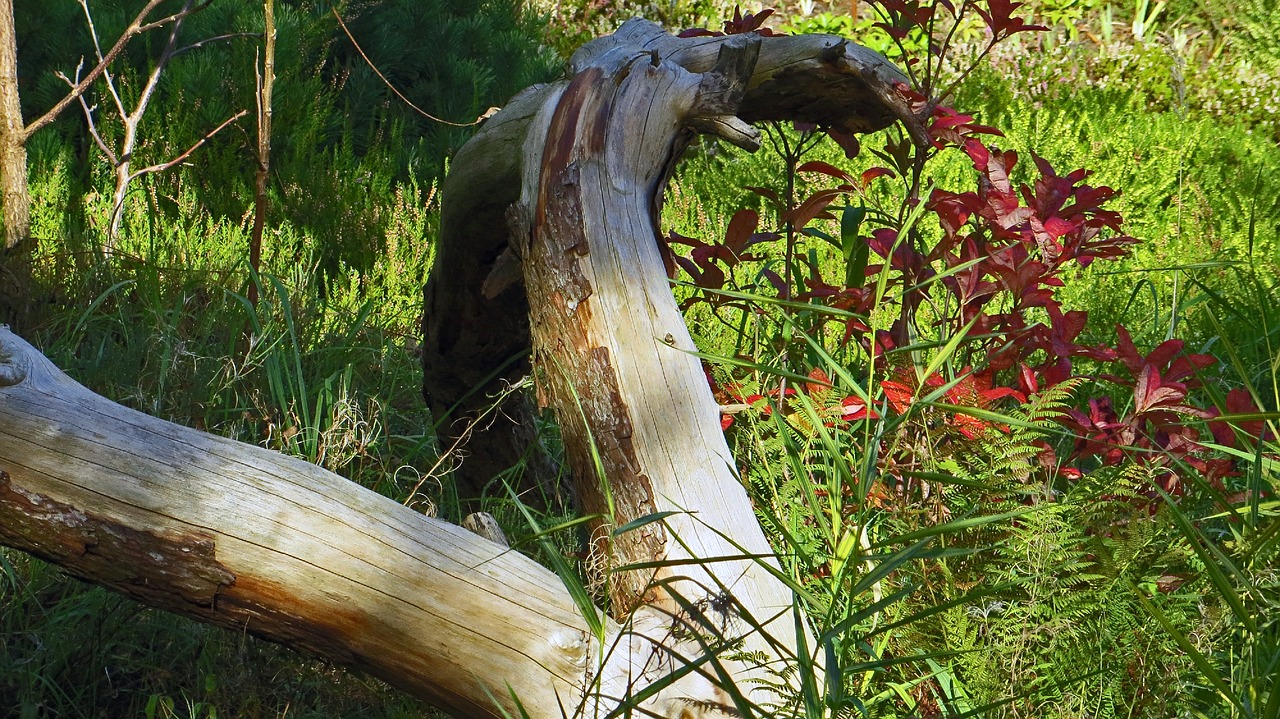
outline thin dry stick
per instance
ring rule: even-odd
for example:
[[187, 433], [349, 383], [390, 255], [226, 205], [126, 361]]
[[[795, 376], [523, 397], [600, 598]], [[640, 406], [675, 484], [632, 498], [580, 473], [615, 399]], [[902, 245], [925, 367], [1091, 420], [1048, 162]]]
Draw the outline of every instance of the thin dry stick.
[[146, 18], [163, 0], [150, 0], [134, 19], [110, 50], [94, 68], [72, 88], [71, 92], [60, 100], [48, 111], [24, 127], [21, 134], [24, 140], [40, 129], [51, 123], [72, 103], [77, 101], [120, 54], [130, 39], [142, 33], [182, 19], [207, 7], [213, 0], [208, 0], [196, 7], [173, 14], [152, 22], [143, 24]]
[[240, 32], [236, 33], [231, 33], [215, 36], [194, 42], [177, 50], [172, 53], [172, 57], [176, 57], [185, 53], [205, 46], [215, 42], [239, 38], [250, 37], [260, 37], [260, 33], [250, 32]]
[[406, 97], [386, 78], [365, 53], [347, 27], [345, 23], [334, 7], [332, 12], [342, 29], [358, 52], [368, 65], [396, 96], [420, 114], [436, 122], [456, 127], [467, 127], [477, 125], [486, 118], [487, 114], [469, 123], [458, 123], [445, 120], [434, 116], [418, 107]]
[[[99, 150], [103, 152], [113, 167], [119, 164], [114, 152], [101, 136], [98, 131], [92, 113], [97, 109], [97, 105], [90, 106], [82, 93], [78, 99], [84, 113], [91, 136]], [[79, 80], [83, 65], [83, 60], [77, 66], [73, 80], [59, 70], [55, 75], [74, 88]]]
[[510, 395], [526, 387], [531, 379], [527, 378], [511, 384], [498, 394], [486, 408], [473, 418], [467, 420], [463, 430], [449, 448], [439, 456], [433, 465], [419, 480], [403, 503], [407, 507], [422, 487], [429, 479], [433, 479], [437, 473], [447, 461], [457, 459], [457, 463], [440, 473], [456, 470], [464, 458], [458, 452], [459, 448], [467, 442], [473, 433], [486, 418], [500, 407]]
[[247, 110], [241, 110], [208, 133], [180, 155], [167, 162], [146, 167], [132, 173], [128, 179], [132, 180], [145, 174], [167, 170], [181, 163], [197, 149], [219, 132], [234, 122], [247, 114]]

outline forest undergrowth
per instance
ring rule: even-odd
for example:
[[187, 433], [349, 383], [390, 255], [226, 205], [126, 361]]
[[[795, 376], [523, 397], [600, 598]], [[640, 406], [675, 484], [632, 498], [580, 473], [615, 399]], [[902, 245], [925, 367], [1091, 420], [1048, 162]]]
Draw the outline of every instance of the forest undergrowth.
[[[811, 127], [773, 126], [756, 156], [704, 141], [684, 158], [663, 205], [663, 227], [681, 270], [674, 285], [705, 358], [741, 475], [806, 604], [837, 682], [815, 690], [807, 715], [895, 717], [1280, 717], [1280, 520], [1277, 418], [1280, 390], [1280, 139], [1266, 97], [1277, 90], [1266, 0], [1243, 0], [1234, 16], [1187, 1], [1036, 0], [1010, 14], [1009, 3], [885, 1], [844, 4], [795, 3], [772, 18], [746, 7], [746, 20], [781, 30], [851, 33], [913, 71], [921, 105], [929, 104], [937, 147], [919, 151], [894, 129], [852, 142]], [[23, 333], [70, 375], [99, 393], [153, 415], [306, 458], [431, 515], [460, 519], [448, 471], [465, 458], [440, 447], [420, 394], [419, 306], [439, 213], [438, 180], [466, 130], [436, 128], [389, 100], [327, 18], [308, 3], [284, 4], [298, 65], [283, 72], [283, 142], [261, 273], [246, 269], [252, 206], [245, 134], [228, 134], [185, 167], [140, 181], [125, 206], [121, 235], [108, 239], [113, 179], [75, 116], [36, 136], [30, 151], [39, 303]], [[378, 684], [237, 634], [200, 626], [81, 585], [38, 561], [4, 549], [0, 562], [0, 715], [19, 717], [422, 717], [432, 712]], [[459, 48], [448, 69], [435, 66], [447, 52], [410, 51], [412, 3], [393, 3], [353, 18], [354, 30], [402, 29], [369, 48], [394, 82], [419, 88], [414, 100], [470, 120], [526, 83], [555, 76], [548, 46], [562, 52], [631, 12], [719, 32], [732, 7], [680, 0], [660, 7], [571, 3], [541, 10], [499, 2], [434, 17], [439, 47]], [[219, 81], [230, 56], [251, 65], [232, 42], [206, 58], [195, 52], [158, 101], [151, 153], [158, 159], [186, 146], [252, 88], [251, 68]], [[85, 45], [63, 37], [27, 54], [47, 93]], [[499, 481], [484, 502], [518, 541], [530, 532]], [[254, 28], [252, 11], [231, 9], [191, 31]], [[500, 68], [488, 54], [515, 47], [521, 62]], [[543, 525], [570, 517], [567, 497]], [[59, 9], [70, 27], [79, 5]]]

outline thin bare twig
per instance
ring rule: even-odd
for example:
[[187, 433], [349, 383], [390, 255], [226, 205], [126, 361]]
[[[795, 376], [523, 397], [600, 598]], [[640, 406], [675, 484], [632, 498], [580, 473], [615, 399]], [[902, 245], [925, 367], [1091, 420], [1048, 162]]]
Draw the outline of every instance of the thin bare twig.
[[132, 173], [129, 177], [130, 181], [146, 174], [168, 170], [182, 162], [207, 141], [219, 132], [234, 122], [247, 114], [247, 110], [241, 110], [208, 133], [180, 155], [167, 162], [146, 167]]
[[162, 26], [174, 21], [180, 20], [186, 17], [202, 10], [208, 7], [212, 4], [213, 0], [207, 0], [196, 7], [184, 10], [140, 27], [139, 32], [145, 32]]
[[487, 114], [467, 123], [461, 123], [453, 122], [436, 117], [418, 107], [398, 90], [381, 72], [365, 53], [348, 28], [335, 8], [331, 8], [332, 12], [342, 29], [358, 52], [368, 65], [396, 96], [413, 109], [422, 115], [436, 122], [455, 127], [470, 127], [478, 124], [486, 118]]
[[[136, 128], [150, 101], [157, 87], [161, 76], [169, 61], [173, 56], [177, 41], [178, 34], [181, 28], [181, 18], [174, 21], [170, 29], [170, 34], [165, 46], [139, 97], [133, 112], [126, 117], [126, 123]], [[192, 0], [188, 0], [183, 6], [183, 13], [190, 11], [192, 4]], [[126, 150], [125, 156], [131, 154]]]
[[121, 53], [129, 40], [142, 33], [182, 19], [207, 7], [213, 0], [208, 0], [196, 7], [144, 24], [145, 19], [164, 0], [149, 0], [146, 6], [142, 9], [113, 46], [93, 69], [72, 88], [71, 92], [60, 100], [48, 111], [24, 127], [22, 131], [23, 141], [35, 132], [53, 122], [63, 111], [80, 97], [107, 69]]
[[172, 57], [176, 57], [187, 52], [197, 49], [214, 42], [244, 37], [260, 37], [262, 33], [248, 32], [238, 32], [225, 34], [204, 39], [190, 44], [179, 49], [172, 53]]
[[[93, 117], [93, 113], [97, 106], [90, 106], [82, 93], [78, 99], [86, 119], [87, 125], [92, 138], [97, 146], [104, 154], [113, 166], [118, 164], [115, 154], [102, 138], [98, 131]], [[76, 85], [83, 67], [83, 58], [76, 67], [74, 80], [61, 71], [55, 72], [55, 76], [67, 83], [73, 89]]]
[[[81, 5], [95, 50], [96, 58], [100, 65], [104, 60], [96, 27], [86, 0], [79, 0]], [[102, 76], [115, 103], [121, 117], [125, 117], [126, 113], [122, 99], [115, 85], [114, 80], [108, 68], [104, 66]], [[79, 81], [80, 65], [78, 65], [76, 75]], [[83, 106], [84, 93], [80, 94]], [[72, 85], [73, 92], [76, 85]]]

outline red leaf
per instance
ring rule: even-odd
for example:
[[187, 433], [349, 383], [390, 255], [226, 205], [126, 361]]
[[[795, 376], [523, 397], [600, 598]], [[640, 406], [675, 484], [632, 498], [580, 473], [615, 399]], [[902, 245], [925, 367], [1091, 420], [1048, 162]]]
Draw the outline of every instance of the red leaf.
[[789, 295], [789, 290], [787, 285], [779, 275], [774, 271], [765, 267], [761, 272], [781, 295], [785, 297]]
[[759, 214], [753, 210], [743, 209], [735, 213], [731, 219], [725, 234], [724, 245], [735, 257], [742, 254], [747, 247], [759, 222]]
[[[1232, 419], [1231, 415], [1248, 415], [1260, 413], [1260, 409], [1255, 403], [1252, 396], [1246, 389], [1236, 388], [1228, 392], [1224, 402], [1227, 413], [1223, 418], [1209, 423], [1210, 430], [1218, 443], [1232, 447], [1236, 445], [1235, 434], [1227, 423]], [[1232, 421], [1234, 425], [1255, 439], [1259, 439], [1263, 437], [1265, 430], [1264, 420]]]
[[706, 243], [695, 238], [687, 237], [670, 230], [666, 239], [668, 243], [674, 243], [686, 245], [695, 248], [706, 246]]
[[977, 169], [981, 171], [985, 169], [990, 159], [990, 152], [986, 146], [980, 141], [975, 138], [969, 138], [965, 140], [963, 147], [965, 151], [970, 157]]
[[1137, 351], [1126, 328], [1117, 324], [1117, 343], [1116, 348], [1119, 358], [1135, 377], [1142, 369], [1144, 361]]
[[[745, 189], [772, 201], [775, 205], [780, 203], [780, 198], [776, 192], [770, 189], [756, 186], [744, 186]], [[803, 168], [799, 168], [798, 169], [803, 170]]]
[[760, 29], [763, 23], [774, 11], [770, 9], [765, 9], [759, 13], [742, 15], [740, 7], [735, 6], [734, 18], [724, 23], [725, 34], [742, 34], [757, 31], [764, 36], [769, 36], [773, 34], [768, 28]]
[[989, 13], [978, 4], [974, 5], [976, 10], [997, 39], [1002, 39], [1018, 32], [1031, 31], [1046, 31], [1048, 27], [1028, 24], [1019, 18], [1012, 17], [1012, 13], [1021, 7], [1022, 3], [1009, 0], [988, 0]]
[[914, 391], [909, 387], [903, 384], [890, 380], [884, 380], [880, 383], [882, 391], [893, 409], [899, 414], [903, 414], [914, 400]]
[[[972, 123], [974, 119], [972, 116], [961, 114], [950, 114], [936, 118], [930, 127], [931, 133], [936, 131], [959, 127]], [[940, 110], [945, 109], [940, 107]]]
[[824, 129], [826, 133], [843, 150], [844, 154], [847, 159], [854, 159], [860, 154], [860, 143], [855, 134], [839, 127], [828, 127]]
[[832, 387], [832, 382], [826, 372], [820, 368], [815, 368], [808, 373], [808, 377], [814, 381], [805, 383], [805, 390], [810, 395], [826, 391]]
[[1025, 396], [1031, 396], [1039, 391], [1039, 383], [1034, 371], [1025, 364], [1019, 365], [1019, 383]]
[[802, 229], [826, 209], [825, 208], [842, 193], [838, 190], [821, 190], [806, 199], [790, 213], [788, 219], [796, 230]]
[[702, 272], [694, 262], [688, 258], [677, 255], [672, 258], [678, 266], [686, 271], [694, 281], [696, 285], [702, 277]]
[[861, 187], [865, 189], [872, 181], [880, 177], [885, 176], [893, 178], [897, 175], [890, 169], [882, 167], [872, 167], [862, 173], [860, 177], [861, 183]]
[[1182, 351], [1184, 344], [1183, 340], [1174, 339], [1164, 341], [1146, 356], [1146, 362], [1159, 368], [1166, 368], [1173, 359]]
[[1135, 414], [1143, 414], [1157, 408], [1171, 409], [1171, 405], [1175, 405], [1183, 399], [1186, 395], [1185, 387], [1178, 383], [1164, 383], [1157, 369], [1152, 364], [1146, 364], [1138, 376], [1134, 391], [1135, 405]]
[[968, 439], [974, 440], [980, 437], [989, 426], [987, 423], [975, 417], [968, 415], [957, 413], [952, 420], [952, 427]]
[[848, 421], [854, 421], [864, 419], [878, 419], [881, 417], [874, 408], [869, 407], [858, 397], [850, 396], [843, 399], [841, 405], [842, 418]]
[[698, 286], [705, 289], [719, 289], [723, 288], [726, 278], [724, 272], [717, 265], [707, 265], [704, 269], [702, 276], [697, 283]]
[[980, 402], [979, 406], [985, 406], [999, 399], [1007, 397], [1012, 397], [1020, 403], [1025, 403], [1027, 399], [1025, 394], [1017, 390], [1006, 387], [998, 387], [980, 392], [978, 396]]
[[846, 172], [828, 163], [816, 160], [807, 162], [796, 168], [798, 172], [814, 172], [824, 174], [843, 181], [848, 184], [852, 185], [854, 181], [853, 177]]
[[1043, 226], [1045, 231], [1055, 240], [1074, 230], [1076, 226], [1072, 223], [1057, 217], [1051, 217], [1043, 222]]

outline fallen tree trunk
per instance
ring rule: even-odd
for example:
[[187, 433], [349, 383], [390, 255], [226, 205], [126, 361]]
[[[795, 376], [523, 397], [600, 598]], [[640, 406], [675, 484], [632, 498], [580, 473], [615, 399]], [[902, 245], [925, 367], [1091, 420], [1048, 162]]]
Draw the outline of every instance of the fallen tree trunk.
[[[426, 293], [426, 393], [437, 411], [475, 409], [490, 383], [527, 373], [531, 347], [542, 396], [555, 407], [582, 504], [602, 517], [598, 535], [614, 618], [598, 615], [551, 573], [520, 555], [448, 524], [426, 518], [309, 464], [181, 427], [118, 406], [79, 387], [13, 334], [0, 329], [0, 539], [145, 603], [255, 634], [370, 672], [406, 690], [469, 716], [600, 716], [630, 708], [673, 719], [742, 710], [741, 702], [776, 703], [788, 697], [751, 679], [777, 680], [798, 660], [793, 600], [739, 483], [695, 349], [672, 298], [657, 244], [657, 211], [666, 177], [694, 127], [752, 147], [757, 132], [744, 121], [788, 118], [868, 132], [901, 117], [923, 137], [892, 85], [901, 78], [881, 57], [833, 37], [674, 39], [649, 22], [635, 21], [574, 55], [572, 80], [529, 90], [496, 116], [456, 158], [446, 186], [439, 253]], [[472, 455], [494, 464], [520, 455], [533, 435], [527, 427], [480, 433]]]
[[316, 466], [260, 448], [181, 427], [115, 404], [71, 381], [28, 344], [0, 328], [0, 543], [30, 552], [86, 580], [111, 588], [149, 605], [270, 639], [382, 677], [396, 686], [468, 716], [491, 715], [499, 704], [514, 711], [502, 679], [510, 680], [534, 716], [555, 716], [559, 702], [583, 695], [589, 673], [587, 625], [555, 575], [523, 556], [448, 523], [430, 519]]

